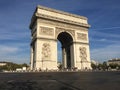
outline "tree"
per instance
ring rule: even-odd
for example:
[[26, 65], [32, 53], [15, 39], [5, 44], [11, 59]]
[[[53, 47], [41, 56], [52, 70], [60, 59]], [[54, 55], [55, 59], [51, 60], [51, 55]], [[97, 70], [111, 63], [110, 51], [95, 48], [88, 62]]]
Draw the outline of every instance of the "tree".
[[117, 69], [115, 68], [120, 67], [118, 64], [112, 63], [108, 65], [110, 66], [108, 67], [111, 67], [111, 69]]
[[97, 65], [93, 63], [91, 63], [91, 66], [93, 70], [97, 69]]
[[58, 67], [59, 70], [63, 69], [62, 68], [62, 64], [60, 63]]
[[105, 62], [103, 62], [102, 67], [103, 71], [104, 70], [108, 69], [107, 63]]
[[0, 70], [3, 71], [3, 70], [12, 71], [17, 69], [18, 68], [27, 67], [29, 66], [25, 63], [23, 64], [19, 64], [9, 62], [5, 65], [3, 66], [0, 66]]
[[22, 67], [28, 67], [28, 66], [25, 62], [24, 64], [23, 62]]

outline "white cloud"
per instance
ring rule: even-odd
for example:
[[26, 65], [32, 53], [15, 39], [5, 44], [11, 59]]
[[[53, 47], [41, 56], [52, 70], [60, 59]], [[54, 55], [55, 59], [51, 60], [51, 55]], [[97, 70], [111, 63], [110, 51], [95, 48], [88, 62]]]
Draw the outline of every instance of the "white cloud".
[[0, 53], [3, 54], [14, 53], [18, 51], [18, 48], [16, 47], [4, 46], [0, 45]]
[[114, 43], [119, 43], [120, 41], [118, 40], [114, 40], [102, 38], [99, 39], [90, 37], [90, 42], [94, 44], [96, 41], [96, 43], [100, 42], [101, 44]]
[[[11, 31], [11, 29], [8, 33], [8, 31], [1, 31], [0, 36], [0, 40], [17, 40], [21, 39], [21, 41], [24, 37], [24, 39], [27, 38], [27, 40], [29, 35], [30, 37], [30, 32], [28, 31], [19, 31], [15, 30], [17, 31]], [[0, 30], [1, 30], [1, 29], [0, 28]]]
[[23, 44], [24, 43], [15, 43], [9, 44], [8, 42], [8, 45], [3, 45], [5, 44], [1, 45], [0, 46], [0, 61], [7, 61], [17, 63], [29, 63], [29, 62], [30, 56], [29, 58], [30, 54], [27, 47], [27, 43]]
[[102, 48], [94, 49], [91, 50], [91, 59], [98, 60], [99, 61], [103, 61], [108, 60], [112, 58], [120, 58], [120, 45], [118, 44], [112, 44], [114, 45], [110, 45]]
[[104, 39], [104, 38], [99, 41], [106, 41], [108, 39]]
[[114, 29], [115, 30], [120, 28], [119, 26], [117, 27], [113, 27], [101, 28], [91, 29], [94, 30], [107, 30]]
[[97, 31], [92, 31], [91, 29], [90, 36], [95, 36], [96, 35], [101, 37], [105, 37], [108, 38], [106, 37], [110, 38], [108, 37], [116, 38], [120, 38], [119, 34], [117, 33], [113, 34], [115, 33], [111, 33], [107, 32], [106, 33], [102, 31], [103, 32]]
[[98, 31], [92, 31], [88, 34], [90, 34], [89, 37], [90, 35], [89, 39], [91, 43], [96, 42], [94, 43], [98, 43], [98, 42], [102, 44], [106, 44], [111, 43], [111, 44], [120, 43], [119, 39], [120, 41], [120, 38], [119, 33], [109, 33], [109, 31], [107, 32], [100, 31], [102, 32]]

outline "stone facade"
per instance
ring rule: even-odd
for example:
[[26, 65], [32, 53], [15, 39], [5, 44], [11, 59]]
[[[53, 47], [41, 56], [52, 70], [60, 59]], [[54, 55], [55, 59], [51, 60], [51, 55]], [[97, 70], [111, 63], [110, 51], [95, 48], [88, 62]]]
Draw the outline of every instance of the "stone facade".
[[64, 68], [71, 68], [86, 69], [91, 69], [90, 57], [89, 46], [88, 29], [90, 26], [87, 22], [87, 18], [85, 17], [76, 15], [61, 11], [41, 6], [37, 6], [37, 7], [32, 17], [30, 26], [31, 32], [31, 70], [36, 69], [43, 69], [54, 70], [58, 69], [57, 66], [57, 43], [58, 39], [61, 42], [62, 46], [62, 55], [63, 63], [62, 61], [63, 67]]
[[120, 65], [120, 58], [115, 58], [117, 59], [112, 59], [107, 61], [107, 63], [108, 65], [113, 64], [115, 64]]
[[4, 66], [9, 62], [2, 62], [1, 60], [0, 65], [0, 66]]

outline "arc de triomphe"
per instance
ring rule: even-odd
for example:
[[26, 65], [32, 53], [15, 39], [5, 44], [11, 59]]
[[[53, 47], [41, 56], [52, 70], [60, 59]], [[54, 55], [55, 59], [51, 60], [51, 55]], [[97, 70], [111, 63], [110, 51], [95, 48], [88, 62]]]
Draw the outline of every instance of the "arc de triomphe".
[[61, 43], [62, 47], [62, 62], [63, 68], [70, 68], [87, 69], [91, 69], [90, 57], [89, 46], [88, 29], [90, 26], [87, 21], [87, 18], [85, 17], [76, 15], [61, 11], [45, 7], [41, 6], [37, 6], [37, 7], [32, 17], [30, 26], [31, 32], [31, 70], [37, 69], [37, 70], [41, 69], [46, 70], [44, 69], [53, 70], [59, 69], [57, 67], [58, 58], [57, 55], [57, 43], [58, 39]]

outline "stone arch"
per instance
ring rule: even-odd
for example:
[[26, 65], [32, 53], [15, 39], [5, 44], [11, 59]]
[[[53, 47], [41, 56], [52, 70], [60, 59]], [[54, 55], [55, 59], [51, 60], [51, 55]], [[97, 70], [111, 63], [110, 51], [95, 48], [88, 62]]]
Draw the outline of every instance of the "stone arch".
[[62, 28], [58, 28], [57, 26], [55, 36], [57, 37], [55, 37], [57, 40], [58, 35], [63, 32], [66, 32], [70, 34], [73, 39], [74, 42], [75, 40], [75, 31], [73, 30]]
[[[46, 70], [46, 69], [50, 70], [54, 70], [58, 69], [57, 66], [57, 59], [58, 61], [57, 54], [57, 40], [59, 39], [62, 43], [62, 52], [67, 56], [63, 56], [64, 69], [65, 68], [73, 68], [82, 69], [81, 66], [80, 55], [81, 53], [81, 58], [86, 60], [83, 64], [84, 67], [91, 68], [90, 63], [89, 43], [88, 35], [88, 29], [90, 26], [87, 21], [87, 18], [85, 17], [72, 14], [57, 10], [41, 6], [37, 6], [35, 11], [32, 17], [30, 25], [31, 33], [31, 54], [30, 58], [31, 62], [31, 70], [37, 69], [37, 70], [41, 69]], [[80, 48], [79, 50], [79, 47], [84, 47], [88, 49]]]
[[62, 64], [63, 68], [65, 68], [69, 69], [73, 67], [72, 62], [72, 58], [73, 52], [72, 54], [73, 46], [72, 48], [73, 42], [73, 37], [71, 36], [72, 35], [67, 32], [61, 32], [60, 34], [59, 32], [57, 39], [61, 42], [62, 48], [61, 46], [62, 50]]

